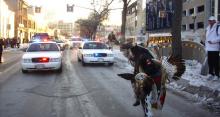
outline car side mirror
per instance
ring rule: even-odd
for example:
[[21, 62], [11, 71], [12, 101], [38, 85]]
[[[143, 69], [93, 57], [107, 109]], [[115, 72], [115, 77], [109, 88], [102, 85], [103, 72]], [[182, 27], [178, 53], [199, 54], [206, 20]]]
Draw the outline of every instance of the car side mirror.
[[79, 47], [79, 49], [82, 49], [82, 47]]

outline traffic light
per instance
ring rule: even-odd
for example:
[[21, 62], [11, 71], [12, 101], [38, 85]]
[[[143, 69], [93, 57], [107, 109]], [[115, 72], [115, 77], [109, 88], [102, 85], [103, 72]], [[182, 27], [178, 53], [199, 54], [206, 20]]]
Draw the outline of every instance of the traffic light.
[[35, 7], [35, 13], [41, 13], [41, 7]]
[[74, 6], [75, 5], [71, 5], [67, 4], [67, 12], [73, 12]]

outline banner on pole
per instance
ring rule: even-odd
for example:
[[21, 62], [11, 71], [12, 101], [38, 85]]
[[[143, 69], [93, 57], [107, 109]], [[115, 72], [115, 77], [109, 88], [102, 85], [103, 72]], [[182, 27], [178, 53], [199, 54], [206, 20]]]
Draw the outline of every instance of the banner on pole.
[[171, 28], [172, 24], [172, 18], [174, 9], [173, 8], [173, 4], [172, 0], [146, 0], [146, 30], [149, 31], [164, 29], [166, 29]]

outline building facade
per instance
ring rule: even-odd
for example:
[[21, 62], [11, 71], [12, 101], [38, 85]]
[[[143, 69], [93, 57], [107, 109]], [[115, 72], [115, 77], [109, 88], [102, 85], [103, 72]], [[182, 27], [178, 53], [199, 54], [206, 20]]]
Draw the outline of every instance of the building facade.
[[[182, 39], [185, 40], [189, 40], [199, 42], [205, 39], [205, 30], [208, 25], [208, 19], [210, 16], [214, 16], [218, 18], [219, 22], [220, 20], [220, 1], [218, 0], [183, 0], [182, 22]], [[149, 33], [145, 33], [146, 25], [146, 3], [148, 2], [152, 2], [156, 3], [158, 1], [156, 0], [137, 0], [128, 6], [127, 20], [126, 25], [126, 36], [133, 36], [137, 37], [139, 35], [143, 34], [147, 34]]]
[[184, 0], [183, 3], [182, 20], [182, 36], [183, 40], [189, 40], [199, 42], [204, 38], [205, 34], [205, 29], [207, 25], [207, 18], [210, 16], [206, 13], [209, 12], [208, 6], [206, 2], [208, 1], [206, 0]]
[[74, 28], [73, 24], [74, 25], [73, 23], [66, 23], [62, 21], [59, 21], [57, 25], [58, 29], [59, 29], [61, 34], [66, 36], [70, 36], [70, 38], [73, 34]]
[[183, 40], [189, 40], [199, 42], [202, 40], [203, 42], [205, 38], [205, 30], [208, 25], [208, 18], [211, 16], [215, 16], [220, 22], [220, 1], [218, 0], [184, 0], [183, 3], [183, 9], [182, 28], [182, 34]]
[[20, 38], [20, 42], [23, 43], [25, 43], [29, 41], [34, 33], [36, 33], [35, 27], [36, 27], [34, 16], [34, 12], [29, 12], [32, 11], [33, 11], [33, 7], [30, 6], [26, 0], [6, 0], [7, 5], [8, 3], [9, 8], [15, 12], [14, 29], [14, 35], [16, 38]]
[[147, 38], [146, 33], [146, 2], [148, 0], [135, 0], [128, 6], [126, 20], [126, 28], [125, 35], [126, 39], [132, 40], [137, 43], [146, 41]]
[[137, 6], [138, 8], [137, 3], [137, 1], [134, 2], [130, 5], [128, 6], [126, 18], [126, 28], [125, 35], [128, 36], [136, 36], [137, 24], [138, 20], [137, 13]]
[[210, 0], [211, 2], [210, 1], [211, 11], [211, 15], [216, 17], [218, 20], [219, 22], [220, 20], [220, 1], [218, 0]]
[[4, 0], [0, 0], [0, 38], [13, 38], [14, 36], [14, 19], [15, 19], [14, 17], [15, 13], [13, 11], [8, 8], [8, 6]]

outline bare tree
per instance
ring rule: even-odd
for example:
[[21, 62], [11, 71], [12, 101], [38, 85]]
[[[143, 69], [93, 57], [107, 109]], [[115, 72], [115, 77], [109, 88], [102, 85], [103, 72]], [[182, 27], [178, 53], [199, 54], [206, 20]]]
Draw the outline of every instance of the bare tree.
[[174, 8], [175, 6], [174, 11], [172, 23], [172, 27], [171, 32], [174, 39], [172, 42], [172, 52], [174, 53], [172, 53], [174, 57], [178, 58], [182, 58], [182, 53], [181, 38], [181, 32], [182, 16], [182, 0], [174, 0], [173, 3]]
[[107, 19], [109, 15], [109, 11], [110, 11], [109, 7], [113, 2], [115, 0], [92, 0], [93, 10], [93, 11], [89, 17], [88, 19], [93, 20], [94, 20], [93, 23], [95, 23], [93, 28], [94, 32], [93, 33], [93, 37], [92, 37], [95, 41], [97, 29], [98, 27], [101, 23], [103, 21]]
[[169, 60], [170, 62], [171, 63], [177, 65], [177, 71], [174, 75], [176, 78], [173, 79], [177, 79], [182, 76], [182, 75], [185, 71], [185, 65], [183, 60], [182, 59], [182, 50], [181, 33], [182, 16], [182, 9], [183, 1], [181, 0], [173, 0], [174, 12], [172, 21], [172, 25], [171, 32], [173, 37], [172, 46], [172, 54]]
[[121, 32], [121, 42], [124, 43], [125, 41], [125, 37], [126, 23], [126, 18], [128, 5], [130, 4], [131, 0], [122, 0], [123, 4], [122, 18]]
[[76, 27], [80, 32], [80, 36], [88, 38], [92, 38], [92, 36], [93, 36], [95, 31], [94, 30], [97, 25], [97, 21], [88, 19], [80, 19], [75, 22]]

